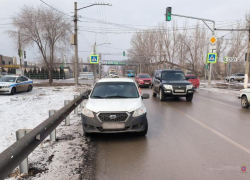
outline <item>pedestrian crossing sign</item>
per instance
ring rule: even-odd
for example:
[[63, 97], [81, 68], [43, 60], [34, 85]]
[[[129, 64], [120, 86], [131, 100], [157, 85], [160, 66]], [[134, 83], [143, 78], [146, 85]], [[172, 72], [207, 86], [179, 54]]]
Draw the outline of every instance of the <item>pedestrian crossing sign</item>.
[[216, 63], [217, 61], [217, 53], [208, 53], [207, 58], [207, 63]]
[[98, 64], [99, 62], [99, 56], [97, 55], [90, 55], [90, 63], [93, 64]]

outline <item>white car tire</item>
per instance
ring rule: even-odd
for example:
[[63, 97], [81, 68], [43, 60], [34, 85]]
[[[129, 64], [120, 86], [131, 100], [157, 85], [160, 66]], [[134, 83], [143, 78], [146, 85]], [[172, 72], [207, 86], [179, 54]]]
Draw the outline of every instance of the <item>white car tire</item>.
[[243, 108], [248, 108], [249, 107], [249, 103], [247, 97], [248, 96], [243, 95], [241, 98], [241, 104]]

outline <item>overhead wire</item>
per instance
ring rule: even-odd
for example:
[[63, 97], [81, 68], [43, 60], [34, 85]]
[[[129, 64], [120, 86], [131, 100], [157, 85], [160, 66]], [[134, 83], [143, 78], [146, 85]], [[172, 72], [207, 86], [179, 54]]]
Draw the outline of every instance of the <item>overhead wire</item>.
[[64, 15], [67, 16], [71, 17], [72, 16], [68, 15], [70, 13], [67, 14], [59, 10], [48, 4], [42, 0], [40, 0], [41, 2], [53, 9], [58, 12], [59, 12]]

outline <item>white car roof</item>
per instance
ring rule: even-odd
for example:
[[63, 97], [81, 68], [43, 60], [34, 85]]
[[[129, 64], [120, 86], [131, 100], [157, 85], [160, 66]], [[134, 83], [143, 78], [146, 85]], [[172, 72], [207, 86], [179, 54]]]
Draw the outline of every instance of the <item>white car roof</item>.
[[100, 79], [98, 82], [98, 83], [101, 82], [134, 82], [134, 80], [133, 79], [125, 78], [102, 78], [104, 79]]

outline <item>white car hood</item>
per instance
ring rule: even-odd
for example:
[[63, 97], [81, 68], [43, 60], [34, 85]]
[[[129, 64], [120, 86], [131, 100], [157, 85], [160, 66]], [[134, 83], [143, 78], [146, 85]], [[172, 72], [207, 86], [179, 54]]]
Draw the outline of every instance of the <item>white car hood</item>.
[[88, 99], [88, 101], [86, 105], [86, 108], [96, 113], [101, 112], [116, 112], [120, 111], [131, 112], [139, 108], [143, 105], [141, 97], [140, 98], [122, 99]]
[[250, 89], [248, 88], [247, 89], [243, 89], [239, 91], [242, 92], [250, 93]]

